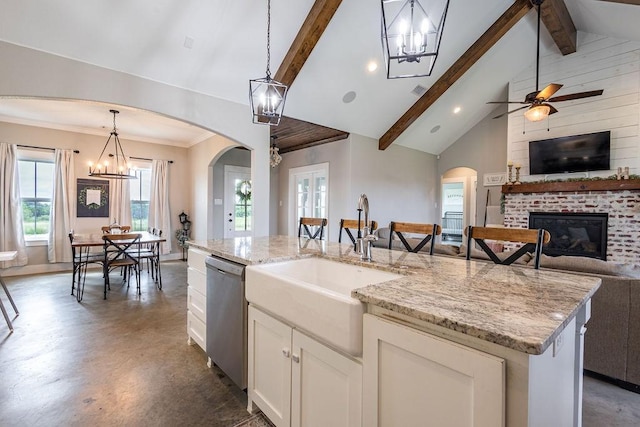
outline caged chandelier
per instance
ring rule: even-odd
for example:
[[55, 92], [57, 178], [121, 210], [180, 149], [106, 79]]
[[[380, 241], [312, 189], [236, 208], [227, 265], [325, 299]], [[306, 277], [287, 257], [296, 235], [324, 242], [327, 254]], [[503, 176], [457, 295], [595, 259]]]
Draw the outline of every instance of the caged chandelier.
[[279, 124], [282, 116], [288, 87], [284, 84], [272, 79], [270, 71], [270, 11], [271, 0], [267, 1], [267, 55], [266, 76], [263, 78], [250, 80], [250, 85], [249, 92], [253, 119], [253, 123], [264, 124], [275, 126]]
[[424, 6], [417, 0], [381, 0], [382, 12], [382, 21], [381, 26], [383, 51], [388, 79], [430, 76], [436, 60], [449, 4], [449, 0], [423, 0]]
[[[116, 116], [120, 112], [116, 110], [109, 110], [113, 115], [113, 129], [98, 159], [97, 163], [89, 162], [89, 176], [113, 179], [137, 179], [136, 175], [132, 173], [132, 168], [129, 162], [129, 158], [125, 154], [119, 139], [116, 127]], [[109, 154], [105, 155], [107, 148], [112, 140], [115, 150], [115, 154]], [[107, 159], [107, 157], [114, 157], [112, 165]], [[103, 161], [103, 156], [105, 157]]]

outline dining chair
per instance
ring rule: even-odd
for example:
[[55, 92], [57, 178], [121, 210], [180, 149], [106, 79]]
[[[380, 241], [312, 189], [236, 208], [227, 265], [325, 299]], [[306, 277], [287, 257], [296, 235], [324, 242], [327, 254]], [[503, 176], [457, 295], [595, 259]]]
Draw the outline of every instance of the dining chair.
[[[156, 241], [150, 243], [144, 244], [143, 248], [140, 249], [138, 255], [139, 262], [146, 261], [147, 267], [147, 273], [151, 274], [152, 279], [154, 279], [159, 290], [162, 290], [162, 281], [160, 263], [160, 241]], [[157, 237], [162, 237], [162, 230], [154, 228], [152, 230], [151, 234]]]
[[[430, 256], [434, 253], [435, 241], [435, 236], [440, 235], [442, 231], [441, 225], [435, 224], [411, 223], [401, 222], [396, 222], [392, 221], [390, 224], [389, 249], [392, 249], [393, 239], [393, 233], [395, 233], [403, 244], [407, 251], [415, 253], [419, 252], [428, 243], [430, 243], [429, 252]], [[425, 236], [414, 246], [412, 246], [407, 237], [402, 233], [413, 233]]]
[[[311, 239], [319, 238], [321, 241], [323, 238], [324, 228], [327, 224], [327, 218], [300, 217], [298, 233], [298, 237], [301, 237], [303, 229], [305, 234]], [[309, 228], [310, 227], [318, 227], [313, 234]]]
[[[356, 242], [356, 238], [351, 230], [358, 230], [358, 226], [361, 230], [365, 226], [364, 222], [359, 222], [358, 220], [346, 219], [340, 219], [340, 226], [339, 237], [338, 242], [341, 243], [343, 229], [355, 247]], [[377, 222], [372, 220], [369, 224], [369, 232], [371, 233], [379, 227]]]
[[129, 233], [131, 229], [131, 226], [127, 225], [123, 225], [121, 226], [102, 226], [101, 229], [103, 233], [107, 233], [112, 234], [114, 230], [118, 230], [122, 233]]
[[138, 295], [141, 295], [140, 284], [139, 254], [140, 250], [140, 240], [142, 236], [140, 233], [134, 233], [112, 234], [107, 233], [102, 236], [104, 243], [104, 261], [103, 268], [105, 284], [104, 287], [104, 299], [107, 299], [107, 292], [110, 288], [109, 272], [114, 269], [120, 267], [124, 268], [124, 280], [129, 288], [130, 282], [130, 278], [132, 271], [135, 275]]
[[[550, 241], [550, 233], [543, 229], [506, 228], [500, 227], [481, 227], [469, 226], [464, 233], [467, 238], [467, 247], [466, 260], [470, 259], [473, 242], [475, 241], [494, 263], [508, 266], [529, 252], [533, 253], [534, 257], [534, 268], [539, 270], [540, 264], [540, 256], [542, 253], [543, 245]], [[486, 239], [495, 241], [524, 243], [521, 247], [502, 259], [493, 251], [485, 241]]]
[[72, 256], [72, 264], [73, 268], [72, 275], [72, 282], [71, 295], [74, 295], [74, 289], [76, 293], [75, 295], [78, 302], [82, 300], [84, 291], [84, 287], [86, 279], [86, 272], [88, 265], [93, 263], [102, 265], [104, 261], [104, 255], [101, 253], [90, 252], [90, 247], [80, 247], [78, 248], [73, 246], [74, 236], [72, 231], [68, 235], [71, 246]]

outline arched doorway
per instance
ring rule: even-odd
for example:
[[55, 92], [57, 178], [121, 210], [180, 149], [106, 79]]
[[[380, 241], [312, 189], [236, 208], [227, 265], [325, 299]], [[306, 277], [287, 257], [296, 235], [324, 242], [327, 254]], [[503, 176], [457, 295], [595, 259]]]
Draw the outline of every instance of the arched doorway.
[[477, 181], [477, 173], [474, 169], [463, 167], [458, 167], [446, 171], [442, 177], [441, 182], [441, 225], [443, 229], [442, 234], [442, 242], [446, 244], [458, 245], [463, 242], [463, 231], [467, 226], [476, 224], [477, 202], [476, 204]]

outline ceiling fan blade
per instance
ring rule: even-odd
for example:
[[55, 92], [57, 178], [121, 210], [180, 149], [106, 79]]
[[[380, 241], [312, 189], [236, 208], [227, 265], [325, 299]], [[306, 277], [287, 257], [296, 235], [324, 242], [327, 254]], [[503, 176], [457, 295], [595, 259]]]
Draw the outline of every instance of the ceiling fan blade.
[[491, 102], [487, 102], [487, 104], [529, 104], [528, 102], [516, 101], [489, 101]]
[[552, 83], [548, 85], [543, 89], [536, 95], [536, 99], [539, 99], [546, 100], [559, 90], [563, 85], [561, 84]]
[[556, 102], [563, 101], [572, 100], [602, 95], [604, 90], [593, 90], [595, 91], [590, 91], [571, 94], [563, 95], [549, 99], [547, 100], [550, 102]]
[[518, 108], [517, 109], [506, 112], [492, 118], [495, 119], [500, 118], [504, 116], [524, 109], [529, 108], [528, 104], [527, 106], [525, 106]]

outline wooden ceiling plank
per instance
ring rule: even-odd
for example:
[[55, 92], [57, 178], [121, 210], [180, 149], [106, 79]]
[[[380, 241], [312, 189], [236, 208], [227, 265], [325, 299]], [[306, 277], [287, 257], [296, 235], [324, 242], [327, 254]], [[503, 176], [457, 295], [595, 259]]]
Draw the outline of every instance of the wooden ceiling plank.
[[288, 86], [291, 86], [331, 20], [342, 0], [316, 0], [282, 62], [275, 75], [274, 79]]
[[385, 150], [416, 120], [465, 73], [533, 7], [529, 0], [516, 0], [496, 21], [422, 96], [379, 140], [379, 150]]
[[575, 53], [577, 48], [577, 32], [564, 0], [545, 0], [541, 6], [541, 19], [561, 53], [564, 55]]

